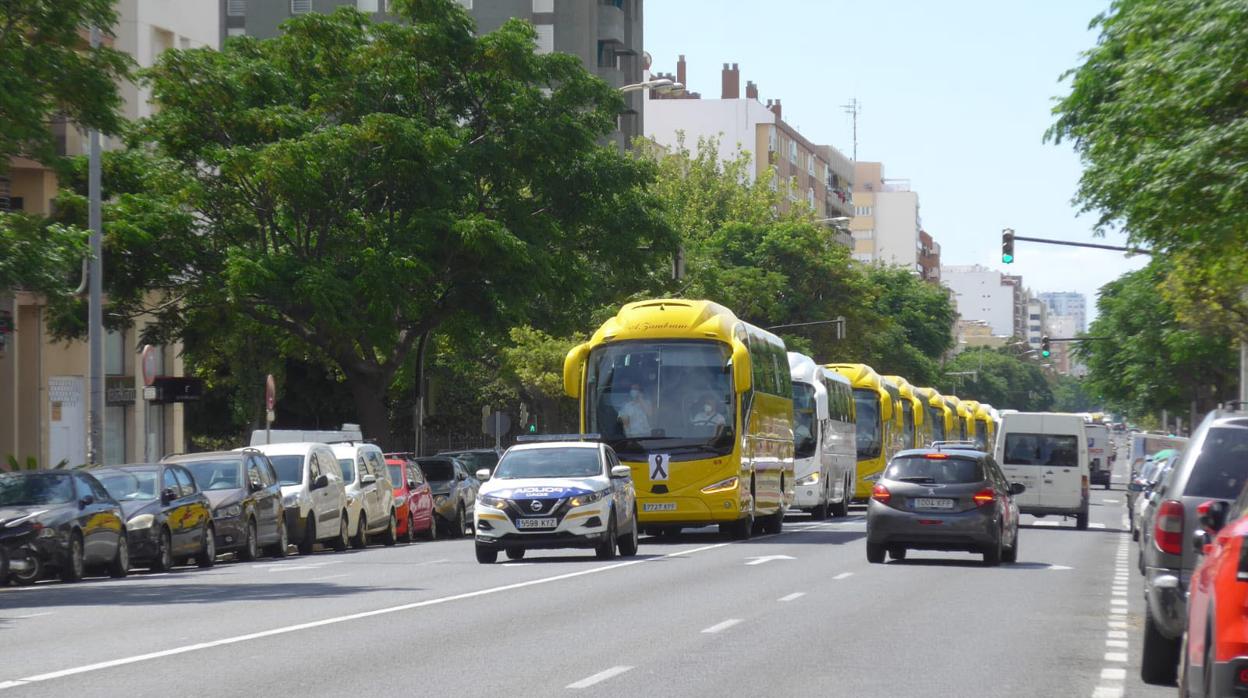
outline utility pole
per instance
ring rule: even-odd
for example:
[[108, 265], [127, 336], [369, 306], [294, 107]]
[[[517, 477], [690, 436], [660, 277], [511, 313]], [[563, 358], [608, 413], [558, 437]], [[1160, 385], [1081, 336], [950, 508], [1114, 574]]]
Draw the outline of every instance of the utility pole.
[[852, 119], [853, 138], [852, 143], [852, 157], [853, 161], [857, 162], [857, 149], [858, 145], [857, 128], [858, 115], [861, 113], [861, 106], [855, 96], [847, 104], [841, 105], [844, 112], [851, 115]]
[[[98, 129], [90, 129], [89, 134], [89, 167], [88, 180], [89, 196], [90, 260], [88, 289], [89, 389], [87, 463], [93, 465], [102, 464], [103, 457], [104, 372], [102, 294], [102, 225], [101, 202], [101, 153], [100, 134]], [[100, 29], [92, 26], [90, 33], [90, 45], [94, 50], [100, 46]]]

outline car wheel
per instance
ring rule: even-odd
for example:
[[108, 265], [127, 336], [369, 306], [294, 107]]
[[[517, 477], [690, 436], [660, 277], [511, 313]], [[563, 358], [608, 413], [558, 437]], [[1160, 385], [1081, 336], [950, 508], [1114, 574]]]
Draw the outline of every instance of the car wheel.
[[128, 549], [128, 540], [123, 532], [119, 537], [114, 557], [108, 566], [108, 573], [110, 577], [117, 579], [127, 577], [130, 566], [130, 561]]
[[311, 555], [317, 541], [315, 523], [312, 518], [313, 514], [309, 514], [309, 517], [306, 522], [304, 534], [297, 547], [298, 551], [301, 555]]
[[438, 517], [435, 513], [431, 513], [429, 525], [420, 537], [427, 541], [432, 541], [436, 539], [437, 535], [437, 521]]
[[877, 544], [868, 542], [866, 545], [866, 551], [868, 562], [874, 564], [879, 564], [885, 562], [886, 547], [881, 544]]
[[482, 564], [492, 564], [497, 561], [498, 553], [497, 549], [478, 544], [474, 547], [477, 561]]
[[603, 560], [613, 559], [616, 555], [617, 535], [617, 527], [614, 511], [609, 516], [606, 538], [595, 548], [595, 554], [598, 559]]
[[397, 517], [395, 511], [390, 512], [388, 527], [383, 534], [382, 543], [386, 546], [392, 546], [396, 545], [398, 541], [397, 526]]
[[172, 555], [172, 549], [171, 534], [167, 528], [162, 527], [157, 543], [158, 547], [157, 552], [152, 561], [150, 569], [155, 572], [164, 572], [170, 570], [174, 565], [174, 561]]
[[464, 536], [466, 527], [465, 522], [465, 513], [462, 504], [457, 509], [456, 518], [453, 525], [454, 527], [449, 537], [454, 538], [459, 538]]
[[1076, 516], [1076, 528], [1079, 530], [1086, 530], [1088, 527], [1088, 511], [1083, 511]]
[[42, 576], [44, 569], [43, 565], [37, 556], [31, 554], [27, 554], [25, 560], [28, 567], [24, 572], [17, 572], [13, 570], [12, 561], [10, 563], [9, 573], [7, 579], [12, 582], [17, 586], [29, 586], [35, 584]]
[[1179, 646], [1179, 641], [1164, 636], [1153, 619], [1150, 607], [1146, 604], [1141, 666], [1141, 678], [1143, 682], [1156, 685], [1172, 685], [1176, 680]]
[[1016, 528], [1012, 545], [1004, 550], [1002, 560], [1007, 563], [1013, 563], [1017, 562], [1019, 542], [1019, 533]]
[[640, 532], [638, 527], [636, 510], [634, 509], [632, 518], [632, 522], [629, 534], [623, 538], [619, 539], [618, 546], [619, 554], [623, 557], [631, 557], [635, 555], [639, 546], [639, 538]]
[[513, 560], [522, 560], [525, 554], [525, 549], [517, 547], [508, 547], [505, 552], [508, 559]]
[[348, 549], [350, 543], [349, 534], [349, 524], [347, 512], [344, 510], [341, 515], [340, 522], [340, 530], [337, 536], [332, 543], [332, 548], [336, 551], [344, 551]]
[[259, 552], [257, 536], [257, 527], [254, 518], [248, 518], [246, 528], [244, 545], [238, 554], [241, 560], [250, 562], [256, 560], [259, 556]]
[[351, 539], [351, 546], [357, 549], [364, 549], [367, 545], [367, 519], [364, 513], [361, 512], [358, 522], [355, 536]]
[[996, 566], [1000, 564], [1002, 560], [1003, 551], [1002, 534], [999, 533], [995, 541], [982, 551], [983, 563], [986, 566]]
[[215, 564], [217, 551], [215, 543], [215, 530], [210, 524], [206, 529], [201, 544], [201, 550], [196, 556], [196, 562], [199, 568], [212, 568]]
[[284, 519], [279, 519], [278, 524], [278, 540], [269, 548], [268, 553], [270, 557], [279, 558], [284, 558], [288, 556], [289, 538]]
[[831, 504], [831, 515], [835, 518], [842, 518], [848, 516], [849, 501], [852, 495], [852, 484], [847, 477], [845, 481], [841, 500]]
[[900, 546], [892, 546], [888, 551], [890, 557], [894, 560], [901, 561], [906, 558], [907, 548]]
[[85, 573], [85, 565], [83, 541], [80, 533], [74, 532], [71, 536], [70, 544], [64, 566], [61, 572], [61, 579], [65, 582], [76, 582], [81, 580]]
[[406, 532], [403, 538], [404, 542], [409, 544], [415, 541], [416, 537], [415, 528], [415, 520], [414, 515], [409, 511], [406, 524]]

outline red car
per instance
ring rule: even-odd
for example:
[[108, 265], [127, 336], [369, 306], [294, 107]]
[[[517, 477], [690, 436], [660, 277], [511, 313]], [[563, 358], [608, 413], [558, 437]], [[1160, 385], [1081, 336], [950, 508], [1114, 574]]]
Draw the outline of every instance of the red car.
[[1179, 679], [1180, 696], [1230, 696], [1248, 695], [1248, 541], [1248, 488], [1229, 507], [1225, 501], [1210, 501], [1200, 504], [1197, 509], [1202, 528], [1191, 543], [1203, 549], [1203, 555], [1193, 572], [1189, 589], [1186, 643]]
[[386, 461], [391, 481], [394, 485], [393, 493], [398, 522], [397, 529], [398, 535], [407, 542], [413, 541], [418, 533], [425, 539], [431, 539], [435, 535], [433, 508], [433, 499], [430, 487], [420, 467], [406, 458], [387, 457]]

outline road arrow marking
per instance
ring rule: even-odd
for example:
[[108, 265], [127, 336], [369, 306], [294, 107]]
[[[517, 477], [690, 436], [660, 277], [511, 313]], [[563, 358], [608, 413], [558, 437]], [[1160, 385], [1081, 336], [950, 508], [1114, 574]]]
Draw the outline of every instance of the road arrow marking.
[[744, 563], [748, 566], [759, 565], [775, 560], [794, 560], [794, 557], [785, 555], [770, 555], [768, 556], [762, 556], [750, 558], [750, 562]]

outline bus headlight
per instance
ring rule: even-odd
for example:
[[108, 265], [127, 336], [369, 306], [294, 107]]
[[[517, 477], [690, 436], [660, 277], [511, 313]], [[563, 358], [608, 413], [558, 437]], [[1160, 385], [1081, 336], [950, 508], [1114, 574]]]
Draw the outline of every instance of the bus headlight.
[[820, 473], [817, 471], [796, 480], [796, 485], [800, 486], [803, 485], [813, 485], [818, 483], [820, 479]]
[[739, 484], [739, 478], [735, 476], [726, 479], [703, 488], [701, 492], [705, 494], [712, 494], [730, 491], [738, 488]]

